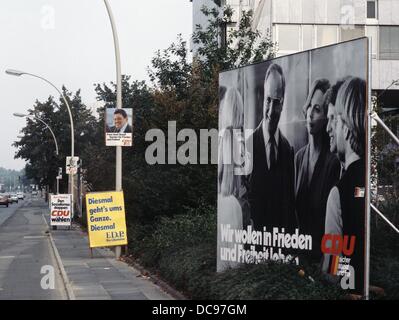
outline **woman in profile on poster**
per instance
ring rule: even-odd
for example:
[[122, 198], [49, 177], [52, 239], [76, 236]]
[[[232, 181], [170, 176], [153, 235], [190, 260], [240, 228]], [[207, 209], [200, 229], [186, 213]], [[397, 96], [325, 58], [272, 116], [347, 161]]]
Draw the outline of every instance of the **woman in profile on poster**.
[[312, 251], [305, 255], [310, 262], [320, 262], [322, 257], [321, 246], [321, 242], [324, 231], [327, 199], [330, 191], [337, 182], [339, 178], [340, 170], [340, 164], [338, 158], [330, 152], [330, 148], [329, 137], [326, 131], [328, 107], [326, 103], [325, 95], [330, 86], [328, 79], [317, 79], [313, 83], [303, 109], [306, 120], [306, 124], [309, 136], [309, 140], [308, 144], [298, 151], [295, 157], [295, 193], [296, 197], [295, 202], [300, 231], [300, 234], [312, 235]]

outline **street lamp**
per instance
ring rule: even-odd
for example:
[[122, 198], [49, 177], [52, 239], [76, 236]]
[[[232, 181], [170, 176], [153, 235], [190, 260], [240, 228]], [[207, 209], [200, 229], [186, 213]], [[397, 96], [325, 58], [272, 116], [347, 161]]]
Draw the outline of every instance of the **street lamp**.
[[[119, 44], [118, 36], [116, 27], [112, 11], [110, 6], [108, 0], [104, 0], [105, 5], [107, 10], [111, 25], [113, 34], [115, 54], [116, 64], [117, 88], [117, 100], [116, 109], [122, 109], [122, 85], [121, 62]], [[122, 147], [117, 145], [116, 150], [116, 191], [122, 191]], [[117, 245], [115, 252], [116, 258], [119, 259], [121, 252], [121, 247]]]
[[57, 157], [59, 154], [59, 150], [57, 141], [54, 133], [50, 126], [41, 119], [33, 115], [29, 115], [18, 113], [14, 113], [12, 114], [16, 117], [29, 118], [33, 118], [38, 121], [45, 125], [48, 130], [49, 128], [50, 133], [51, 133], [54, 140], [55, 145], [56, 149], [56, 153]]
[[[56, 90], [62, 98], [68, 110], [70, 120], [71, 130], [71, 156], [73, 160], [74, 154], [74, 127], [72, 114], [71, 109], [67, 100], [63, 93], [52, 83], [48, 80], [40, 76], [26, 72], [18, 70], [12, 69], [7, 69], [6, 74], [14, 76], [18, 76], [26, 75], [34, 77], [42, 80], [48, 84]], [[73, 173], [69, 175], [69, 186], [68, 188], [71, 195], [72, 205], [72, 217], [74, 217], [74, 184]]]
[[[14, 116], [17, 117], [32, 118], [40, 122], [49, 130], [52, 135], [55, 144], [56, 150], [56, 155], [59, 156], [59, 150], [57, 140], [53, 131], [49, 125], [41, 119], [33, 115], [28, 115], [20, 113], [13, 113]], [[59, 180], [57, 176], [57, 194], [59, 194]], [[19, 135], [18, 137], [20, 137]]]

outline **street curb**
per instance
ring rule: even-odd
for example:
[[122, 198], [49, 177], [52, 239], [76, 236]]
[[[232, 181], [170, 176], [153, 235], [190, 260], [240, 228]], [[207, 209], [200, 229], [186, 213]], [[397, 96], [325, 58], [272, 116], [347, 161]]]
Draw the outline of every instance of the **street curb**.
[[[70, 284], [69, 279], [63, 266], [61, 257], [60, 256], [51, 233], [49, 229], [48, 236], [48, 238], [50, 242], [52, 248], [59, 268], [61, 272], [61, 276], [67, 293], [68, 300], [76, 300], [73, 290]], [[45, 218], [44, 214], [42, 214], [43, 219], [45, 222], [48, 228], [49, 228], [49, 226]]]
[[[168, 294], [177, 300], [189, 300], [188, 298], [165, 282], [165, 281], [161, 279], [157, 276], [151, 273], [142, 266], [136, 262], [131, 258], [126, 256], [122, 256], [118, 261], [122, 262], [133, 268], [137, 269], [143, 276], [147, 276], [152, 283], [158, 286], [164, 290]], [[103, 255], [101, 251], [107, 249], [101, 248], [96, 248], [98, 252], [112, 264], [116, 261]], [[87, 236], [87, 231], [82, 230], [82, 226], [78, 223], [74, 224], [79, 228], [79, 230]], [[111, 250], [108, 247], [107, 250]]]

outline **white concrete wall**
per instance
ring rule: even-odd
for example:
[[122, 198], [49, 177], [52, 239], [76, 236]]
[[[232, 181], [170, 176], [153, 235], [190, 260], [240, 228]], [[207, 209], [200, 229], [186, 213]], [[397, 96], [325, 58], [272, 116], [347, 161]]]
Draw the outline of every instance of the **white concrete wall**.
[[399, 25], [399, 1], [397, 0], [379, 0], [379, 24], [386, 25]]
[[399, 79], [399, 60], [377, 60], [373, 59], [372, 64], [372, 89], [377, 90], [383, 90], [387, 88], [391, 84], [393, 80]]
[[[303, 24], [339, 24], [351, 22], [355, 24], [367, 24], [366, 13], [366, 0], [264, 0], [263, 9], [258, 20], [256, 28], [263, 32], [271, 28], [272, 24], [284, 23]], [[372, 88], [378, 90], [383, 90], [389, 86], [393, 80], [399, 79], [399, 60], [372, 60]], [[399, 0], [379, 0], [378, 24], [383, 25], [399, 25]], [[206, 26], [207, 20], [200, 11], [201, 5], [213, 5], [213, 1], [209, 0], [193, 0], [193, 31], [197, 23]], [[245, 0], [243, 10], [253, 9], [257, 10], [262, 0]], [[235, 5], [238, 9], [239, 0], [226, 0], [226, 4]], [[197, 48], [192, 48], [194, 53]]]
[[354, 24], [366, 24], [366, 0], [273, 0], [273, 23], [316, 24], [341, 24], [342, 22]]

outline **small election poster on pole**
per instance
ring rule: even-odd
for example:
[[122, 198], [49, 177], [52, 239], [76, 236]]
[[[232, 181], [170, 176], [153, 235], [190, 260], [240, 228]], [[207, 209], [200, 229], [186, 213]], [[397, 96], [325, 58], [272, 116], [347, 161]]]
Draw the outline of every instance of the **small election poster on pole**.
[[79, 157], [72, 157], [68, 156], [67, 158], [66, 156], [66, 174], [69, 175], [73, 175], [77, 174], [78, 165], [79, 159]]
[[104, 247], [126, 245], [127, 243], [127, 238], [125, 212], [124, 196], [122, 192], [113, 191], [109, 192], [88, 193], [86, 196], [87, 220], [89, 235], [90, 248], [99, 247]]
[[50, 222], [51, 226], [64, 226], [71, 227], [71, 194], [59, 194], [57, 195], [51, 195], [50, 201], [51, 205], [50, 206]]
[[132, 146], [133, 132], [133, 109], [129, 108], [122, 109], [108, 108], [107, 107], [105, 115], [105, 134], [106, 146], [115, 146], [128, 147]]

